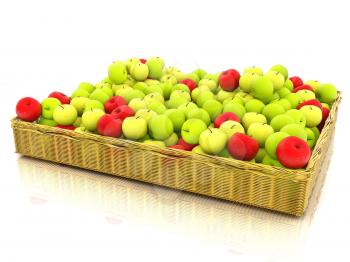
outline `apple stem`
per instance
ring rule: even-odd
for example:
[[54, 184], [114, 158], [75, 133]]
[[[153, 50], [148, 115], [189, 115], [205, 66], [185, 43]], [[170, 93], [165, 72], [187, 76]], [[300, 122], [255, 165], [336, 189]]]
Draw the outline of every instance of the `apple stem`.
[[211, 133], [212, 133], [212, 130], [209, 128], [208, 128]]

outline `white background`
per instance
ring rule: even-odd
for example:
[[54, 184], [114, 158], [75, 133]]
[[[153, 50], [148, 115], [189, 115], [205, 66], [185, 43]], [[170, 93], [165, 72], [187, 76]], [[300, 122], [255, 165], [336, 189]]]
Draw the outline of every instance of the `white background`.
[[[0, 261], [124, 261], [131, 260], [176, 261], [197, 260], [250, 261], [316, 260], [320, 261], [349, 260], [350, 189], [349, 158], [349, 69], [350, 51], [349, 30], [350, 18], [346, 1], [158, 1], [24, 1], [0, 1], [0, 90], [1, 94], [0, 157], [1, 168], [0, 189]], [[109, 179], [91, 172], [84, 172], [18, 157], [15, 153], [9, 119], [13, 118], [16, 101], [23, 96], [33, 96], [40, 100], [53, 91], [61, 91], [68, 94], [82, 81], [96, 82], [103, 78], [110, 62], [135, 56], [146, 58], [153, 55], [164, 57], [168, 65], [177, 64], [188, 65], [189, 70], [197, 64], [212, 73], [232, 67], [242, 70], [246, 66], [257, 65], [266, 69], [273, 64], [282, 63], [288, 67], [291, 75], [299, 75], [305, 79], [314, 79], [335, 84], [343, 93], [343, 101], [340, 108], [334, 144], [334, 152], [325, 184], [316, 209], [310, 208], [303, 218], [295, 219], [258, 210], [225, 203], [118, 179]], [[73, 188], [64, 184], [67, 179], [78, 179]], [[100, 185], [110, 184], [114, 189], [105, 189]], [[128, 194], [117, 197], [119, 191]], [[89, 186], [88, 194], [84, 191]]]

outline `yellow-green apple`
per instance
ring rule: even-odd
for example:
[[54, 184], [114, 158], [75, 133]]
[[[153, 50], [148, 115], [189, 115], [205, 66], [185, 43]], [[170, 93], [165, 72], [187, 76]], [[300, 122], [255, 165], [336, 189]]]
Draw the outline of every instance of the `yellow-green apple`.
[[169, 109], [164, 112], [164, 113], [171, 121], [173, 125], [175, 133], [181, 131], [181, 128], [186, 119], [186, 115], [179, 109]]
[[165, 64], [163, 60], [159, 57], [152, 57], [148, 59], [146, 63], [149, 69], [149, 77], [155, 79], [159, 79], [162, 77], [163, 71]]
[[143, 81], [148, 78], [149, 73], [149, 69], [147, 65], [142, 63], [134, 63], [130, 68], [130, 74], [134, 80], [135, 79], [137, 81]]
[[285, 114], [281, 114], [276, 116], [271, 120], [270, 124], [273, 128], [275, 132], [276, 132], [280, 131], [283, 127], [289, 124], [291, 124], [295, 123], [294, 117], [293, 119], [290, 115]]
[[92, 109], [88, 111], [85, 111], [82, 116], [82, 126], [84, 126], [87, 130], [92, 132], [96, 131], [97, 127], [97, 124], [100, 118], [104, 115], [105, 115], [105, 112], [100, 109]]
[[315, 93], [313, 91], [307, 90], [299, 90], [301, 91], [297, 91], [296, 94], [299, 95], [301, 103], [302, 102], [309, 100], [314, 99], [315, 99]]
[[264, 115], [254, 112], [249, 112], [245, 114], [242, 119], [242, 123], [246, 130], [248, 130], [249, 126], [254, 123], [267, 123], [266, 117]]
[[315, 127], [319, 125], [321, 123], [322, 119], [322, 111], [319, 107], [312, 105], [306, 105], [308, 106], [304, 106], [298, 111], [300, 111], [304, 114], [306, 121], [306, 126], [312, 128], [310, 127]]
[[192, 118], [194, 119], [189, 119], [185, 121], [182, 127], [181, 131], [181, 135], [185, 142], [193, 145], [198, 144], [200, 134], [207, 129], [207, 125], [201, 120]]
[[246, 112], [246, 111], [245, 107], [241, 104], [236, 102], [229, 102], [225, 104], [224, 104], [223, 108], [223, 112], [231, 112], [238, 116], [241, 120]]
[[263, 71], [260, 67], [252, 66], [253, 67], [248, 67], [244, 69], [244, 73], [253, 73], [261, 76], [263, 75]]
[[271, 158], [276, 160], [277, 159], [276, 152], [277, 147], [280, 142], [281, 141], [285, 138], [289, 136], [289, 134], [284, 132], [276, 132], [267, 137], [266, 141], [265, 142], [265, 148], [266, 152]]
[[241, 90], [247, 93], [249, 93], [251, 90], [252, 84], [255, 78], [259, 77], [260, 76], [254, 73], [247, 72], [242, 75], [239, 80], [239, 86]]
[[146, 120], [141, 117], [138, 117], [132, 116], [130, 117], [126, 117], [122, 122], [122, 127], [123, 135], [127, 138], [133, 140], [137, 140], [143, 138], [147, 133], [147, 124]]
[[337, 96], [337, 90], [335, 86], [331, 84], [323, 84], [319, 86], [318, 85], [316, 92], [316, 94], [319, 100], [324, 103], [332, 104], [336, 98]]
[[283, 75], [283, 74], [279, 73], [281, 72], [275, 71], [269, 71], [264, 75], [266, 76], [272, 81], [274, 88], [275, 92], [276, 91], [280, 89], [284, 86], [285, 79]]
[[154, 139], [159, 140], [164, 140], [166, 139], [173, 133], [174, 129], [172, 122], [167, 115], [157, 115], [153, 117], [152, 117], [148, 124], [149, 129], [149, 133]]
[[207, 111], [201, 108], [195, 108], [191, 110], [186, 114], [186, 118], [189, 119], [199, 119], [201, 120], [208, 126], [211, 122], [210, 116]]
[[88, 99], [90, 100], [86, 101], [85, 105], [84, 112], [87, 111], [89, 111], [93, 109], [99, 109], [103, 111], [105, 110], [104, 107], [104, 106], [100, 101], [96, 100], [92, 100]]
[[77, 111], [79, 116], [81, 116], [85, 109], [86, 105], [86, 104], [89, 100], [89, 98], [85, 97], [76, 97], [72, 99], [70, 103], [72, 105], [76, 108]]
[[50, 119], [46, 119], [42, 117], [40, 117], [39, 121], [38, 119], [38, 124], [43, 125], [50, 126], [54, 127], [58, 125], [57, 124], [54, 120]]
[[252, 83], [251, 90], [251, 94], [255, 97], [261, 100], [271, 97], [273, 95], [274, 87], [273, 83], [268, 76], [261, 76], [256, 78], [255, 78], [253, 82]]
[[294, 123], [298, 124], [304, 127], [305, 127], [306, 123], [306, 119], [303, 113], [299, 110], [295, 109], [290, 109], [292, 110], [289, 110], [284, 114], [288, 115], [294, 119]]
[[259, 100], [257, 99], [252, 99], [246, 102], [248, 103], [245, 103], [245, 106], [246, 112], [252, 112], [261, 113], [263, 110], [265, 106], [265, 104]]
[[233, 135], [238, 132], [241, 133], [245, 134], [245, 131], [242, 125], [238, 122], [231, 120], [229, 120], [222, 123], [219, 128], [221, 130], [225, 133], [226, 133], [227, 137], [229, 138]]
[[275, 103], [271, 103], [271, 104], [266, 105], [263, 110], [262, 113], [266, 117], [268, 122], [269, 122], [276, 116], [285, 113], [285, 110], [283, 106], [279, 104]]
[[203, 103], [202, 108], [207, 111], [211, 119], [211, 121], [213, 121], [222, 113], [223, 107], [221, 103], [218, 101], [213, 99], [211, 100], [207, 100]]
[[64, 126], [72, 125], [76, 120], [78, 116], [77, 109], [76, 111], [75, 107], [69, 104], [63, 104], [65, 105], [60, 105], [54, 109], [53, 114], [53, 120], [59, 125], [66, 125]]
[[187, 115], [187, 113], [193, 109], [198, 108], [198, 107], [195, 103], [191, 102], [188, 102], [188, 103], [180, 105], [178, 108], [180, 110], [186, 115]]
[[125, 62], [117, 61], [115, 62], [109, 66], [108, 71], [108, 76], [111, 81], [115, 84], [120, 84], [124, 83], [127, 79], [128, 77], [126, 65], [123, 63]]
[[175, 132], [171, 134], [168, 138], [164, 140], [164, 142], [167, 147], [176, 145], [178, 141], [178, 136]]
[[54, 98], [50, 97], [52, 98], [47, 98], [42, 101], [41, 106], [41, 113], [42, 117], [46, 118], [47, 119], [53, 119], [53, 113], [56, 108], [62, 104], [57, 98]]
[[149, 123], [149, 122], [153, 116], [157, 115], [157, 113], [152, 110], [148, 109], [141, 109], [137, 111], [135, 115], [136, 117], [140, 117], [146, 120], [147, 123]]
[[288, 79], [288, 69], [284, 66], [280, 64], [277, 64], [273, 66], [270, 69], [270, 70], [279, 72], [279, 73], [283, 75], [284, 79]]
[[203, 131], [200, 135], [199, 140], [199, 144], [205, 153], [215, 155], [222, 151], [225, 147], [228, 139], [226, 134], [221, 130], [217, 128], [208, 128], [207, 130]]
[[299, 124], [290, 124], [285, 126], [279, 131], [284, 132], [289, 134], [289, 135], [297, 137], [305, 141], [307, 141], [307, 134], [305, 130], [304, 126], [303, 126]]
[[261, 148], [262, 147], [263, 147], [268, 136], [269, 137], [272, 133], [273, 135], [274, 131], [273, 129], [270, 125], [263, 123], [254, 123], [250, 125], [247, 131], [247, 134], [257, 140]]
[[142, 98], [134, 98], [129, 102], [128, 106], [133, 109], [134, 112], [136, 112], [140, 110], [141, 109], [147, 109], [147, 105], [146, 101]]

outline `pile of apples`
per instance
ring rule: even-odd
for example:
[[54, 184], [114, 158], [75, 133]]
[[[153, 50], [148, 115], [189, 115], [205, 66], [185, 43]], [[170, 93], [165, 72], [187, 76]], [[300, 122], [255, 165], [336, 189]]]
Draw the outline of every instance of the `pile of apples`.
[[81, 133], [92, 133], [116, 138], [127, 139], [164, 148], [168, 147], [173, 149], [261, 163], [269, 165], [297, 169], [306, 167], [313, 149], [328, 116], [332, 105], [337, 96], [337, 89], [331, 84], [324, 84], [314, 80], [304, 82], [299, 76], [289, 77], [287, 69], [281, 65], [275, 65], [264, 73], [260, 67], [246, 67], [241, 75], [235, 68], [211, 75], [202, 69], [198, 69], [190, 73], [185, 73], [174, 67], [166, 67], [164, 61], [158, 57], [152, 57], [148, 60], [135, 58], [124, 61], [113, 62], [108, 69], [108, 77], [94, 85], [86, 82], [80, 83], [76, 90], [69, 97], [59, 92], [53, 92], [40, 103], [33, 98], [27, 97], [20, 100], [17, 105], [16, 110], [19, 119], [44, 125], [72, 130]]

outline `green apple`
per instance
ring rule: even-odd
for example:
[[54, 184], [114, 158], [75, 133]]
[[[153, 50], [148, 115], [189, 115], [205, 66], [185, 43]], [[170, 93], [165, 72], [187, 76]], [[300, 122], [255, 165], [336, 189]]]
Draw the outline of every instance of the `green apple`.
[[177, 90], [186, 92], [186, 93], [190, 94], [190, 91], [187, 85], [183, 84], [176, 84], [172, 87], [171, 92], [172, 93]]
[[288, 69], [284, 66], [280, 64], [277, 64], [273, 66], [270, 69], [270, 70], [279, 72], [279, 73], [283, 75], [284, 79], [288, 79]]
[[53, 119], [57, 124], [62, 125], [72, 125], [76, 120], [78, 116], [77, 109], [76, 111], [75, 107], [69, 104], [63, 104], [65, 105], [60, 105], [54, 109], [53, 114]]
[[207, 73], [208, 74], [204, 75], [203, 79], [206, 79], [216, 81], [214, 82], [218, 83], [219, 78], [222, 72], [220, 72], [215, 74], [211, 74]]
[[286, 79], [285, 84], [284, 82], [284, 87], [288, 89], [289, 91], [293, 91], [294, 86], [291, 80], [290, 79]]
[[209, 154], [216, 155], [222, 151], [225, 147], [228, 139], [226, 134], [221, 130], [217, 128], [208, 128], [207, 130], [203, 131], [200, 135], [199, 140], [199, 144], [205, 153]]
[[81, 134], [92, 133], [85, 128], [86, 127], [81, 126], [76, 128], [75, 127], [74, 132]]
[[163, 83], [162, 85], [161, 83], [162, 93], [163, 91], [163, 96], [165, 99], [169, 99], [171, 93], [173, 89], [173, 84], [169, 83]]
[[146, 109], [148, 108], [147, 105], [146, 101], [142, 98], [133, 98], [128, 104], [128, 106], [134, 110], [134, 112], [136, 112], [140, 110], [141, 109]]
[[149, 122], [153, 116], [157, 115], [157, 113], [149, 109], [142, 109], [138, 110], [135, 114], [135, 117], [140, 117], [146, 120], [147, 123], [149, 123]]
[[261, 100], [264, 99], [271, 97], [273, 95], [274, 87], [273, 83], [268, 76], [262, 76], [254, 79], [253, 83], [252, 81], [251, 93], [253, 96]]
[[177, 80], [176, 77], [170, 74], [166, 74], [162, 76], [160, 80], [161, 83], [169, 83], [173, 85], [177, 84]]
[[177, 81], [179, 82], [185, 79], [186, 78], [186, 74], [177, 69], [175, 71], [174, 69], [171, 73], [172, 75], [176, 77]]
[[78, 115], [82, 115], [83, 111], [84, 112], [87, 102], [91, 99], [84, 97], [76, 97], [72, 99], [70, 103], [72, 105], [75, 107], [78, 113]]
[[191, 101], [191, 97], [190, 94], [185, 91], [181, 90], [174, 90], [170, 95], [170, 100], [172, 100], [180, 98], [184, 98], [189, 102]]
[[283, 75], [283, 74], [279, 73], [281, 72], [275, 71], [269, 71], [264, 75], [267, 77], [272, 81], [274, 88], [275, 92], [276, 91], [280, 89], [284, 86], [285, 79]]
[[136, 83], [131, 87], [134, 89], [139, 90], [143, 92], [144, 92], [145, 89], [148, 85], [146, 83], [142, 82], [138, 82]]
[[235, 98], [238, 98], [242, 100], [244, 104], [253, 99], [254, 97], [251, 95], [242, 91], [239, 91], [235, 96]]
[[176, 144], [177, 144], [178, 140], [178, 135], [176, 133], [172, 133], [166, 140], [164, 140], [165, 145], [168, 147], [168, 146], [172, 146]]
[[267, 98], [263, 99], [262, 100], [263, 103], [267, 104], [278, 101], [280, 98], [277, 92], [274, 92], [273, 95]]
[[276, 159], [272, 159], [269, 155], [265, 155], [261, 163], [267, 165], [278, 167], [283, 167], [281, 163], [277, 160]]
[[260, 163], [262, 162], [264, 157], [265, 157], [266, 153], [266, 152], [265, 148], [259, 148], [259, 150], [255, 157], [255, 159], [254, 157], [256, 163]]
[[149, 129], [149, 133], [154, 139], [159, 140], [164, 140], [166, 139], [173, 133], [174, 129], [172, 122], [167, 115], [157, 115], [153, 117], [152, 117], [148, 125]]
[[179, 109], [169, 109], [164, 112], [164, 113], [171, 121], [173, 125], [175, 133], [181, 131], [181, 128], [186, 119], [186, 115]]
[[145, 97], [145, 95], [142, 91], [135, 89], [131, 89], [130, 91], [126, 93], [124, 97], [125, 99], [128, 103], [133, 99], [137, 98], [141, 98], [141, 99]]
[[306, 123], [306, 119], [303, 113], [299, 110], [295, 109], [290, 109], [292, 110], [288, 110], [285, 114], [290, 116], [294, 119], [294, 123], [301, 125], [304, 127], [305, 127]]
[[285, 132], [276, 132], [267, 137], [266, 141], [265, 142], [265, 148], [266, 152], [271, 158], [276, 159], [277, 159], [276, 152], [277, 147], [281, 141], [285, 138], [289, 136], [289, 134]]
[[322, 120], [322, 112], [320, 108], [316, 106], [311, 105], [307, 105], [300, 108], [299, 111], [300, 111], [304, 114], [306, 121], [306, 126], [311, 128], [314, 127], [318, 126]]
[[192, 152], [199, 154], [204, 154], [205, 155], [206, 154], [203, 149], [202, 149], [200, 145], [195, 146], [192, 150]]
[[331, 84], [322, 84], [317, 87], [316, 93], [319, 100], [324, 103], [331, 104], [333, 103], [337, 96], [337, 90], [335, 86]]
[[202, 107], [205, 101], [206, 102], [208, 100], [215, 100], [215, 97], [213, 93], [209, 91], [202, 91], [204, 92], [200, 92], [200, 94], [199, 94], [197, 99], [196, 102], [199, 107]]
[[82, 118], [81, 117], [77, 117], [76, 121], [72, 124], [76, 127], [80, 127], [81, 126]]
[[298, 94], [300, 98], [300, 102], [303, 102], [309, 100], [317, 98], [315, 97], [315, 93], [309, 90], [300, 90], [296, 92], [297, 96]]
[[112, 85], [108, 83], [101, 83], [103, 84], [96, 85], [96, 89], [101, 89], [110, 99], [114, 94], [114, 92], [112, 88]]
[[146, 135], [147, 133], [147, 123], [145, 119], [139, 116], [134, 116], [130, 117], [126, 117], [122, 123], [122, 127], [123, 135], [127, 138], [132, 140], [136, 140], [140, 139]]
[[275, 132], [276, 132], [280, 131], [283, 127], [289, 124], [291, 124], [295, 123], [295, 122], [294, 118], [289, 115], [285, 114], [281, 114], [276, 116], [271, 120], [270, 124], [273, 128]]
[[206, 130], [207, 128], [207, 126], [202, 120], [198, 119], [189, 119], [184, 122], [184, 123], [181, 130], [181, 135], [182, 137], [185, 141], [186, 142], [190, 144], [198, 144], [200, 134]]
[[322, 83], [317, 80], [309, 80], [304, 83], [305, 84], [311, 86], [316, 93], [317, 93], [317, 89], [321, 84]]
[[283, 107], [285, 110], [286, 111], [291, 109], [291, 103], [285, 98], [283, 98], [277, 101], [272, 103], [276, 103], [282, 106], [283, 106]]
[[299, 124], [290, 124], [285, 126], [279, 131], [287, 133], [292, 136], [295, 136], [305, 141], [307, 141], [307, 134], [305, 130], [304, 126], [303, 126]]
[[140, 59], [135, 57], [131, 58], [130, 58], [126, 61], [125, 62], [126, 67], [129, 72], [131, 72], [131, 67], [135, 64], [140, 63]]
[[313, 148], [316, 142], [316, 138], [314, 132], [309, 128], [305, 128], [305, 130], [307, 134], [307, 143], [311, 149], [312, 148]]
[[248, 130], [249, 126], [254, 123], [267, 123], [267, 121], [266, 117], [262, 114], [261, 114], [254, 112], [249, 112], [245, 114], [242, 119], [242, 123], [246, 130]]
[[150, 86], [152, 85], [156, 85], [160, 84], [160, 81], [155, 79], [147, 79], [143, 82]]
[[221, 103], [219, 101], [215, 100], [208, 100], [203, 103], [202, 108], [207, 111], [211, 119], [211, 121], [213, 121], [222, 113], [223, 107]]
[[200, 77], [198, 78], [201, 79], [208, 73], [204, 70], [199, 68], [195, 70], [192, 72], [198, 75], [196, 76]]
[[61, 105], [61, 101], [55, 98], [50, 97], [43, 100], [41, 104], [42, 113], [42, 117], [48, 119], [52, 120], [53, 118], [53, 113], [56, 108]]
[[263, 147], [268, 136], [269, 136], [274, 133], [274, 130], [270, 125], [262, 123], [254, 123], [250, 125], [247, 131], [247, 134], [257, 140], [261, 148], [262, 147]]
[[202, 79], [201, 79], [198, 84], [198, 86], [203, 86], [203, 85], [208, 87], [210, 90], [211, 91], [213, 92], [217, 87], [217, 82], [216, 84], [215, 80], [209, 79], [204, 79], [206, 78]]
[[312, 127], [314, 128], [310, 128], [313, 132], [315, 136], [315, 141], [317, 142], [318, 139], [320, 135], [320, 132], [318, 128], [316, 127]]
[[136, 82], [129, 74], [128, 77], [126, 81], [123, 83], [126, 84], [132, 87]]
[[284, 98], [292, 92], [287, 88], [285, 87], [280, 88], [282, 89], [277, 90], [277, 94], [278, 93], [280, 98]]
[[177, 108], [182, 105], [187, 104], [189, 102], [185, 97], [181, 97], [181, 96], [176, 98], [170, 99], [168, 100], [166, 104], [168, 108], [172, 108], [173, 109]]
[[147, 104], [148, 104], [154, 101], [157, 101], [161, 103], [164, 103], [164, 97], [160, 94], [156, 92], [155, 93], [151, 93], [145, 96], [144, 99], [146, 103]]
[[103, 104], [111, 98], [104, 92], [100, 89], [96, 89], [90, 94], [89, 98], [92, 100], [97, 100], [101, 102]]
[[191, 93], [191, 97], [194, 102], [196, 102], [198, 97], [201, 92], [199, 88], [198, 87], [194, 89], [193, 89]]
[[111, 80], [110, 80], [108, 76], [106, 77], [101, 81], [103, 82], [113, 84]]
[[265, 106], [266, 105], [259, 100], [257, 99], [250, 99], [245, 105], [246, 112], [252, 112], [261, 113], [263, 110]]
[[92, 100], [88, 99], [85, 103], [84, 111], [89, 111], [93, 109], [99, 109], [103, 111], [105, 110], [104, 107], [104, 106], [100, 101], [96, 100]]
[[189, 119], [199, 119], [201, 120], [208, 126], [211, 122], [210, 116], [207, 111], [201, 108], [196, 108], [191, 110], [186, 114], [186, 118]]
[[79, 88], [77, 89], [72, 93], [71, 98], [80, 97], [87, 97], [87, 99], [90, 95], [90, 93], [84, 89]]
[[291, 106], [292, 109], [293, 107], [293, 109], [297, 107], [301, 102], [301, 100], [298, 94], [294, 93], [291, 93], [287, 95], [283, 98], [285, 98], [290, 102]]
[[144, 141], [151, 140], [151, 136], [150, 138], [149, 134], [146, 134], [144, 137], [136, 141], [141, 142], [143, 143]]
[[146, 87], [145, 86], [144, 93], [147, 95], [151, 93], [158, 93], [163, 96], [163, 92], [162, 87], [160, 84], [155, 84], [157, 85], [150, 85]]
[[221, 151], [216, 155], [218, 156], [226, 158], [231, 158], [232, 160], [232, 157], [229, 152], [226, 146], [222, 151]]
[[53, 127], [57, 126], [57, 124], [54, 120], [50, 119], [45, 119], [47, 118], [40, 117], [40, 118], [37, 123], [41, 125], [44, 125]]
[[162, 77], [163, 71], [165, 64], [163, 60], [159, 57], [152, 57], [147, 60], [147, 63], [146, 63], [149, 69], [149, 77], [153, 78], [154, 79], [159, 79]]
[[156, 100], [152, 101], [148, 103], [147, 104], [147, 108], [151, 110], [152, 110], [158, 114], [163, 114], [167, 109], [164, 104]]
[[115, 62], [109, 66], [108, 71], [108, 76], [111, 81], [115, 84], [120, 84], [124, 83], [127, 79], [128, 77], [126, 65], [122, 62], [121, 61], [117, 61]]
[[132, 89], [133, 88], [129, 85], [125, 84], [121, 84], [119, 85], [113, 84], [112, 87], [112, 89], [115, 95], [118, 95], [119, 92], [125, 92], [125, 90], [127, 91]]
[[85, 111], [82, 116], [82, 126], [84, 126], [87, 130], [92, 132], [96, 131], [97, 126], [99, 119], [106, 113], [100, 109], [92, 109], [88, 111]]
[[220, 89], [218, 93], [216, 94], [216, 98], [219, 102], [223, 103], [224, 100], [225, 102], [225, 100], [234, 96], [234, 93], [232, 92], [225, 91], [221, 89]]
[[259, 67], [251, 66], [253, 67], [248, 67], [244, 69], [244, 73], [252, 73], [262, 76], [263, 74], [263, 70]]
[[95, 86], [92, 84], [88, 82], [81, 82], [78, 87], [77, 89], [79, 89], [87, 91], [88, 93], [92, 93], [95, 89]]
[[229, 120], [222, 123], [219, 128], [221, 130], [225, 133], [226, 133], [227, 137], [229, 138], [236, 133], [240, 133], [245, 134], [245, 131], [243, 127], [240, 123], [237, 122], [232, 120]]
[[187, 113], [193, 109], [198, 108], [198, 107], [195, 103], [191, 102], [188, 102], [188, 103], [180, 105], [178, 108], [180, 110], [186, 115], [187, 115]]
[[249, 93], [251, 90], [252, 84], [255, 78], [259, 77], [260, 76], [254, 73], [247, 72], [242, 75], [239, 80], [239, 85], [240, 89], [247, 93]]
[[223, 107], [223, 112], [231, 112], [235, 114], [236, 114], [241, 120], [246, 112], [246, 111], [245, 107], [241, 104], [236, 102], [228, 102], [230, 103], [226, 103]]
[[137, 81], [143, 81], [146, 79], [147, 79], [149, 73], [149, 69], [147, 65], [139, 62], [140, 63], [136, 63], [132, 65], [131, 64], [130, 73], [131, 77]]
[[285, 110], [283, 106], [279, 104], [275, 103], [271, 103], [271, 104], [266, 105], [263, 110], [262, 113], [267, 119], [269, 123], [275, 116], [285, 113]]
[[143, 143], [145, 144], [154, 146], [162, 148], [166, 148], [166, 146], [164, 142], [165, 141], [160, 141], [148, 139], [149, 140], [144, 140]]

